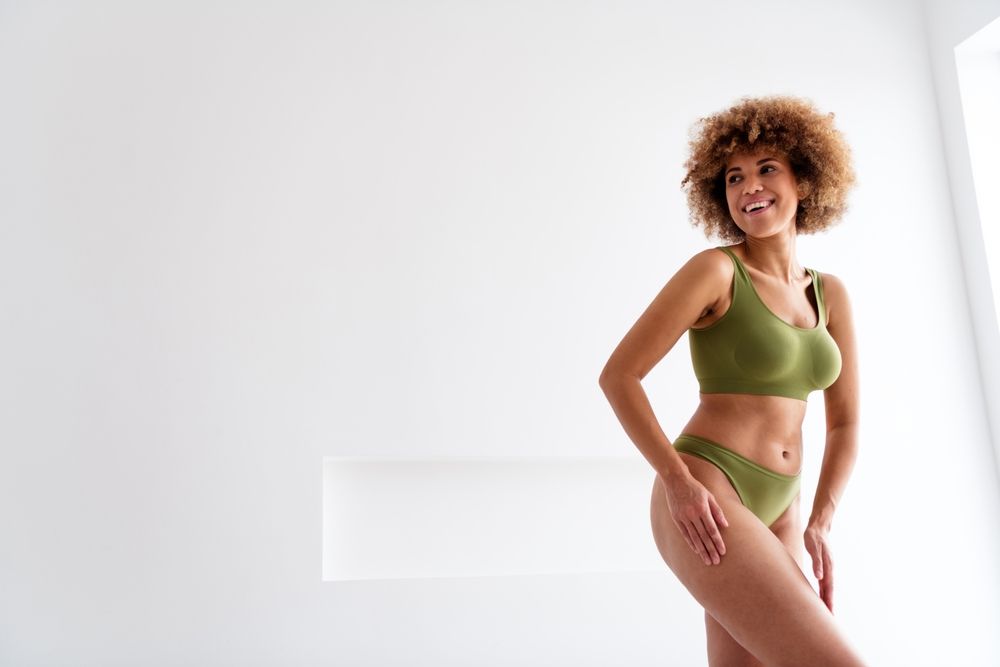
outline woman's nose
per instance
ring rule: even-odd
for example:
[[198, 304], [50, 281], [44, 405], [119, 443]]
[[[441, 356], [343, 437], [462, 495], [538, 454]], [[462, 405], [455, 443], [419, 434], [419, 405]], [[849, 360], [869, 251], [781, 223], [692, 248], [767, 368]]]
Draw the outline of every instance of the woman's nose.
[[751, 194], [757, 191], [762, 189], [762, 185], [758, 182], [749, 178], [744, 180], [744, 194]]

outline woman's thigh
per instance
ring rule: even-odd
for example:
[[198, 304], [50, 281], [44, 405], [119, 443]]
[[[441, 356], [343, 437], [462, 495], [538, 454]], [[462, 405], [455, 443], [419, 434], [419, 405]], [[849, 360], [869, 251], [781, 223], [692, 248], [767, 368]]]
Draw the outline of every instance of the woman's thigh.
[[[733, 638], [725, 628], [705, 610], [706, 643], [709, 663], [710, 667], [762, 667], [763, 663], [756, 659], [749, 651]], [[799, 495], [779, 518], [769, 528], [782, 543], [801, 569], [803, 565], [803, 547], [799, 505]]]
[[705, 620], [707, 654], [709, 667], [762, 667], [763, 663], [756, 659], [749, 651], [733, 638], [725, 628], [705, 610], [704, 614]]
[[691, 474], [715, 496], [729, 523], [728, 527], [719, 526], [726, 549], [719, 564], [708, 565], [689, 547], [670, 515], [660, 477], [655, 476], [651, 500], [651, 520], [655, 542], [665, 562], [706, 611], [740, 644], [767, 665], [863, 665], [836, 627], [832, 615], [812, 588], [781, 540], [744, 506], [723, 472], [710, 462], [682, 453]]

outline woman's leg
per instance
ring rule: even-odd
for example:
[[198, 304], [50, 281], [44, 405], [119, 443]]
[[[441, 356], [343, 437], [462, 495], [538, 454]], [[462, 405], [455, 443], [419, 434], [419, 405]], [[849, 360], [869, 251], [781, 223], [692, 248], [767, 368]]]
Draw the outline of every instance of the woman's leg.
[[[733, 638], [725, 628], [705, 610], [705, 619], [708, 660], [710, 667], [764, 667], [762, 663]], [[794, 500], [779, 518], [769, 527], [782, 543], [801, 569], [804, 563], [802, 533], [799, 510], [799, 499], [797, 495]]]
[[705, 610], [705, 619], [708, 661], [709, 667], [764, 667], [764, 663], [758, 660], [728, 633], [726, 629]]
[[834, 666], [856, 666], [864, 664], [837, 628], [832, 615], [820, 599], [780, 539], [744, 506], [723, 472], [712, 463], [688, 454], [681, 453], [691, 473], [713, 494], [725, 513], [729, 527], [719, 526], [727, 551], [718, 565], [706, 565], [688, 545], [671, 518], [659, 474], [654, 479], [651, 501], [651, 516], [654, 538], [664, 561], [711, 617], [756, 658], [770, 667], [809, 665], [817, 667]]

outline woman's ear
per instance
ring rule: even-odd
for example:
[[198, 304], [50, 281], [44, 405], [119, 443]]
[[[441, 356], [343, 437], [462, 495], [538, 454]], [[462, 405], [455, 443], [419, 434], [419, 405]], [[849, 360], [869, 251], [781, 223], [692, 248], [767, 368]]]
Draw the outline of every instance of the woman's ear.
[[807, 181], [800, 181], [796, 187], [799, 200], [801, 200], [809, 196], [812, 190], [811, 184]]

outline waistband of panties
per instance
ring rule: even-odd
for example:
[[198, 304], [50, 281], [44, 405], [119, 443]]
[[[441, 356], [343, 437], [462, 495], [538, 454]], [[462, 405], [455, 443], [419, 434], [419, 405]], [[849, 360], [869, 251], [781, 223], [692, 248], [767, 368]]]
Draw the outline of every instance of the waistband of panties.
[[674, 444], [681, 440], [685, 439], [694, 441], [723, 450], [728, 455], [737, 459], [761, 473], [785, 481], [792, 481], [798, 479], [801, 475], [801, 470], [797, 473], [793, 475], [784, 474], [767, 468], [752, 460], [718, 443], [708, 439], [690, 434], [682, 433], [675, 438]]

